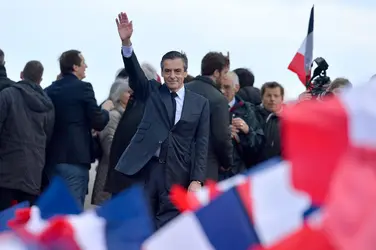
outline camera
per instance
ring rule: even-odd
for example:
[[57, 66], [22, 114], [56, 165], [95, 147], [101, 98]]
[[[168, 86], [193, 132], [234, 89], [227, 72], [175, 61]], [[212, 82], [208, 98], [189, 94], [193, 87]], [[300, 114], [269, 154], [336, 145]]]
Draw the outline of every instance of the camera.
[[326, 72], [329, 67], [329, 65], [324, 58], [320, 57], [318, 57], [312, 62], [311, 66], [312, 68], [314, 61], [317, 65], [317, 66], [314, 71], [312, 76], [308, 82], [306, 83], [306, 87], [312, 95], [313, 96], [317, 97], [330, 95], [330, 93], [326, 91], [327, 88], [330, 83], [330, 77], [328, 77]]

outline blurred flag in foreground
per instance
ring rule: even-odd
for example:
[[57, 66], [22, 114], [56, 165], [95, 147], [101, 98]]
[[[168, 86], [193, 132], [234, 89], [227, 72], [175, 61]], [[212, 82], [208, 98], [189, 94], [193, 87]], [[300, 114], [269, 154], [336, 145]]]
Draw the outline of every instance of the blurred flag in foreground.
[[249, 219], [248, 215], [241, 202], [235, 189], [231, 189], [206, 206], [195, 212], [187, 212], [181, 215], [159, 230], [147, 240], [145, 242], [142, 247], [143, 250], [193, 250], [191, 249], [200, 250], [243, 250], [247, 249], [251, 246], [255, 245], [257, 246], [259, 242]]
[[17, 210], [20, 209], [29, 207], [29, 202], [25, 201], [26, 202], [22, 202], [15, 205], [10, 208], [7, 209], [0, 212], [0, 233], [7, 231], [11, 228], [8, 227], [8, 221], [14, 218]]
[[73, 197], [67, 192], [67, 188], [61, 179], [56, 179], [45, 193], [32, 208], [22, 209], [16, 212], [16, 218], [9, 223], [15, 234], [7, 237], [0, 238], [0, 247], [2, 243], [13, 244], [18, 244], [22, 243], [25, 249], [46, 250], [50, 249], [79, 250], [87, 249], [106, 250], [120, 249], [139, 250], [143, 241], [153, 233], [153, 224], [145, 198], [143, 188], [136, 186], [123, 192], [107, 202], [97, 209], [89, 210], [84, 212], [80, 211]]
[[[311, 195], [313, 201], [317, 203], [326, 201], [324, 228], [329, 232], [332, 242], [342, 250], [352, 249], [363, 250], [373, 249], [376, 244], [374, 235], [376, 235], [376, 196], [376, 134], [374, 130], [376, 123], [375, 97], [376, 93], [376, 79], [371, 79], [368, 83], [358, 86], [340, 95], [329, 99], [323, 102], [308, 101], [285, 109], [282, 118], [282, 134], [284, 143], [285, 157], [293, 164], [294, 174], [301, 178], [294, 178], [294, 186], [298, 186]], [[312, 182], [321, 184], [313, 187]]]
[[[201, 204], [193, 209], [186, 209], [186, 211], [208, 211], [206, 215], [212, 221], [214, 230], [217, 230], [213, 237], [219, 236], [222, 240], [225, 240], [229, 232], [235, 230], [236, 226], [232, 226], [222, 220], [225, 214], [213, 211], [216, 209], [226, 209], [218, 207], [223, 204], [227, 209], [235, 210], [234, 206], [240, 206], [247, 216], [248, 225], [253, 233], [255, 240], [248, 246], [271, 247], [286, 237], [296, 232], [305, 225], [309, 225], [313, 221], [319, 220], [320, 208], [321, 204], [312, 204], [309, 194], [306, 193], [292, 185], [293, 172], [294, 170], [288, 162], [278, 159], [274, 159], [261, 164], [249, 172], [245, 175], [240, 175], [219, 183], [215, 186], [208, 187], [201, 191], [195, 194], [189, 193], [180, 193], [175, 190], [175, 194], [174, 202], [189, 207], [190, 202], [194, 198], [194, 204]], [[216, 201], [222, 199], [228, 192], [232, 193], [241, 202], [233, 203], [229, 200], [221, 204]], [[191, 242], [190, 236], [186, 235], [187, 242]], [[221, 229], [224, 233], [220, 236]], [[200, 248], [203, 250], [212, 248]], [[181, 200], [177, 199], [180, 194]], [[237, 230], [246, 230], [244, 229], [238, 228]], [[195, 210], [200, 207], [201, 210]], [[158, 237], [157, 233], [154, 237]]]

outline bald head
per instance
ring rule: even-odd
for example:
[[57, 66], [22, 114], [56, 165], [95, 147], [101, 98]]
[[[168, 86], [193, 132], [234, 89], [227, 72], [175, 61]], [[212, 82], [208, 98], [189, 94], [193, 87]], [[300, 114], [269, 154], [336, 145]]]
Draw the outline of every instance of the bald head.
[[4, 65], [5, 63], [5, 57], [4, 53], [0, 48], [0, 65]]

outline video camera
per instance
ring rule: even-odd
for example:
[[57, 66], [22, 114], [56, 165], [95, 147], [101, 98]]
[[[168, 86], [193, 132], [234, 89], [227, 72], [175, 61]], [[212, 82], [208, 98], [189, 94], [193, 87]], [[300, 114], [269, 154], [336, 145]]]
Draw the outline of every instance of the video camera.
[[330, 82], [330, 77], [327, 76], [326, 72], [329, 66], [330, 65], [326, 62], [324, 58], [320, 57], [318, 57], [312, 62], [311, 66], [312, 68], [314, 61], [317, 65], [317, 66], [314, 71], [312, 76], [308, 82], [307, 80], [306, 87], [308, 91], [314, 96], [316, 97], [330, 95], [330, 93], [326, 91], [327, 87], [327, 86]]

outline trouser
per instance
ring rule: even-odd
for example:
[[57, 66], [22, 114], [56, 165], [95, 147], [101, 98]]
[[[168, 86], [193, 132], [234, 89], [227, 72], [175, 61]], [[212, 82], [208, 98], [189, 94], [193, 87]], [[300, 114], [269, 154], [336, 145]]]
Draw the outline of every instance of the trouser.
[[72, 195], [77, 201], [79, 205], [83, 208], [84, 206], [85, 198], [88, 191], [89, 175], [89, 166], [82, 164], [70, 164], [60, 163], [62, 164], [57, 164], [53, 166], [50, 170], [48, 174], [51, 181], [56, 175], [64, 179]]
[[0, 188], [0, 211], [4, 210], [18, 203], [25, 201], [29, 201], [31, 206], [32, 206], [38, 197], [38, 195], [32, 195], [19, 190], [4, 188]]
[[156, 229], [160, 228], [177, 216], [179, 215], [179, 212], [175, 206], [171, 203], [170, 198], [170, 191], [167, 185], [165, 175], [165, 167], [166, 167], [164, 163], [159, 163], [156, 158], [152, 158], [145, 167], [146, 167], [148, 174], [145, 180], [145, 190], [149, 199], [151, 208], [155, 223]]
[[[151, 213], [153, 217], [156, 229], [160, 228], [177, 216], [179, 215], [179, 212], [175, 206], [171, 203], [169, 194], [169, 190], [166, 184], [165, 171], [165, 164], [158, 162], [158, 159], [153, 157], [144, 167], [142, 170], [132, 177], [135, 182], [143, 185], [147, 199], [148, 199], [150, 206]], [[120, 193], [112, 193], [113, 197]]]

